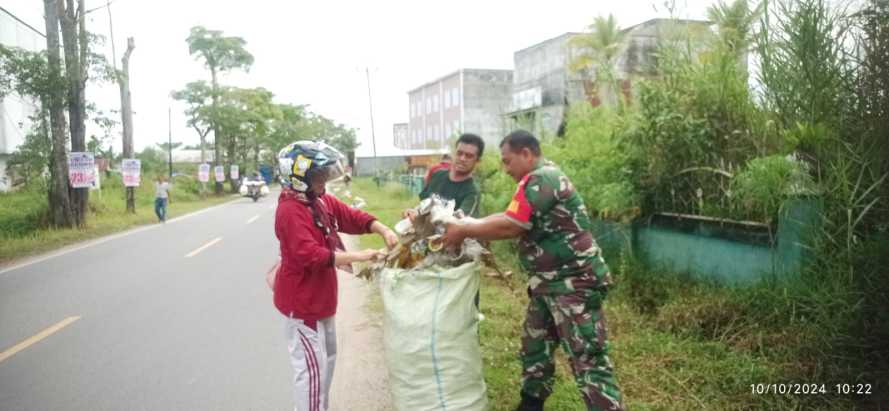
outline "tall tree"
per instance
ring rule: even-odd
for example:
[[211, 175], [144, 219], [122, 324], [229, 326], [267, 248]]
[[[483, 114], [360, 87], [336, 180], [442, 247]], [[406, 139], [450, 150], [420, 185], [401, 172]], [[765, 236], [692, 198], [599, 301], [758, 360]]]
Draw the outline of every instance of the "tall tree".
[[[86, 111], [85, 88], [87, 79], [88, 57], [88, 40], [85, 28], [85, 11], [84, 0], [78, 0], [76, 8], [73, 0], [57, 0], [58, 14], [64, 48], [66, 78], [68, 83], [67, 94], [68, 115], [71, 140], [71, 151], [76, 152], [86, 151], [85, 130]], [[85, 224], [89, 193], [89, 188], [72, 188], [72, 202], [76, 225], [81, 226]]]
[[[128, 37], [128, 45], [122, 60], [122, 71], [116, 73], [120, 91], [121, 99], [121, 111], [123, 130], [123, 159], [134, 159], [133, 140], [132, 98], [129, 83], [129, 60], [135, 47], [133, 37]], [[135, 202], [134, 187], [126, 187], [126, 208], [128, 212], [135, 213]]]
[[[212, 101], [214, 108], [218, 105], [220, 94], [218, 79], [218, 74], [235, 69], [240, 69], [248, 71], [254, 60], [253, 56], [245, 49], [246, 41], [240, 37], [224, 36], [221, 31], [209, 30], [202, 26], [195, 26], [186, 40], [189, 46], [189, 53], [203, 60], [205, 67], [210, 70], [212, 90]], [[211, 127], [214, 131], [215, 163], [218, 167], [221, 161], [224, 136], [220, 132], [217, 122], [214, 118]], [[216, 193], [221, 195], [223, 188], [221, 181], [216, 183]]]
[[200, 137], [201, 163], [206, 162], [206, 155], [205, 151], [206, 143], [206, 138], [210, 131], [214, 122], [213, 90], [207, 82], [202, 81], [188, 83], [184, 89], [172, 92], [171, 96], [175, 99], [185, 103], [186, 105], [185, 113], [187, 117], [187, 125], [193, 128]]
[[53, 152], [50, 169], [52, 182], [48, 193], [51, 216], [54, 225], [68, 227], [73, 226], [77, 220], [75, 215], [74, 206], [68, 190], [68, 167], [66, 149], [67, 137], [65, 132], [66, 122], [63, 110], [65, 98], [62, 84], [59, 30], [58, 0], [44, 0], [44, 8], [47, 44], [47, 73], [50, 86], [45, 94], [44, 107], [48, 107], [52, 139]]

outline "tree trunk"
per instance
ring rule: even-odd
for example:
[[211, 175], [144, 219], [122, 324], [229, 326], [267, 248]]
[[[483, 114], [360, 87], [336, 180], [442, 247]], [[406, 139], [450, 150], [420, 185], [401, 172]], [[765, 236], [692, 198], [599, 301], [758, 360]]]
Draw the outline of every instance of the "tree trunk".
[[[65, 128], [65, 118], [63, 110], [64, 100], [62, 87], [51, 87], [49, 93], [42, 102], [50, 115], [50, 120], [52, 144], [52, 154], [50, 158], [50, 172], [51, 176], [48, 194], [49, 207], [52, 225], [58, 227], [72, 227], [75, 221], [68, 189], [68, 169], [66, 149], [67, 143]], [[44, 0], [45, 21], [47, 46], [47, 59], [51, 81], [55, 84], [61, 85], [61, 60], [59, 50], [59, 32], [57, 0]]]
[[[236, 151], [237, 137], [233, 137], [229, 139], [228, 150], [228, 157], [226, 161], [229, 171], [232, 163], [237, 160]], [[229, 181], [231, 192], [233, 193], [237, 192], [237, 188], [234, 182], [230, 177], [230, 173], [225, 173], [225, 179]]]
[[[217, 166], [221, 165], [222, 157], [222, 145], [224, 142], [220, 133], [219, 128], [215, 120], [211, 122], [214, 133], [214, 143], [215, 155], [214, 164]], [[215, 67], [211, 66], [212, 88], [212, 101], [214, 112], [216, 111], [218, 102], [218, 88], [217, 75]], [[217, 195], [221, 195], [224, 189], [223, 182], [215, 182], [215, 192]]]
[[[81, 52], [86, 45], [78, 44], [86, 38], [85, 32], [78, 33], [77, 15], [75, 13], [74, 0], [65, 0], [67, 7], [60, 1], [58, 2], [59, 20], [61, 27], [64, 49], [66, 74], [68, 85], [68, 105], [69, 125], [71, 136], [71, 152], [81, 152], [86, 151], [85, 140], [85, 82], [84, 69], [82, 65]], [[78, 226], [84, 226], [89, 193], [89, 188], [72, 189], [72, 202], [75, 220]], [[81, 13], [83, 9], [83, 0], [79, 0], [79, 7]], [[81, 31], [85, 25], [80, 24]]]
[[[121, 111], [123, 131], [123, 157], [126, 159], [134, 159], [133, 146], [133, 136], [132, 113], [131, 94], [129, 84], [129, 59], [135, 47], [134, 40], [131, 36], [128, 40], [127, 49], [122, 60], [122, 72], [117, 73], [121, 97]], [[135, 213], [135, 204], [134, 187], [126, 187], [126, 208], [129, 213]]]

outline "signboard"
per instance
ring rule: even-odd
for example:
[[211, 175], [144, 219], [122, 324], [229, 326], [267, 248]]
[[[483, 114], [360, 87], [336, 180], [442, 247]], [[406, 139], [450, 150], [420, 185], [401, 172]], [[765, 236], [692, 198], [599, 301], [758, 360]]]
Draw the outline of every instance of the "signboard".
[[215, 180], [217, 182], [225, 182], [224, 166], [215, 166], [214, 168]]
[[138, 159], [123, 159], [121, 167], [123, 182], [126, 187], [138, 187], [141, 183], [141, 161]]
[[231, 165], [230, 168], [230, 175], [232, 180], [238, 180], [239, 178], [239, 166], [237, 165]]
[[69, 175], [69, 182], [72, 188], [87, 188], [92, 187], [96, 176], [95, 170], [96, 168], [93, 154], [88, 152], [71, 152], [68, 157]]
[[209, 181], [209, 179], [210, 165], [206, 163], [199, 165], [199, 181], [205, 183]]

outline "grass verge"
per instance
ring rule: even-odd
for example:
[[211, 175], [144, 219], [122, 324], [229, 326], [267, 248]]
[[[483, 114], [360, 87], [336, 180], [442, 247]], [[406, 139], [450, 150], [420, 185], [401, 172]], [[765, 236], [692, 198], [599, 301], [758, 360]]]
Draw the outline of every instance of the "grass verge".
[[[136, 191], [136, 214], [130, 214], [125, 211], [125, 190], [117, 175], [102, 180], [102, 192], [91, 191], [86, 226], [82, 228], [72, 228], [58, 229], [46, 226], [47, 202], [45, 193], [38, 190], [0, 194], [0, 265], [8, 265], [22, 258], [50, 251], [82, 241], [93, 239], [138, 226], [158, 222], [154, 212], [154, 190], [152, 182], [144, 181]], [[172, 200], [168, 208], [168, 218], [172, 218], [211, 206], [233, 200], [232, 195], [216, 196], [202, 196], [198, 185], [186, 178], [178, 179], [173, 186]]]
[[[800, 409], [841, 410], [856, 409], [861, 405], [851, 396], [833, 395], [835, 381], [812, 380], [826, 374], [819, 370], [831, 361], [817, 356], [825, 354], [807, 349], [820, 334], [816, 325], [797, 313], [788, 315], [785, 311], [796, 310], [786, 303], [800, 299], [787, 293], [800, 288], [793, 285], [763, 284], [757, 288], [735, 289], [698, 281], [669, 271], [649, 269], [614, 256], [610, 263], [617, 282], [605, 304], [612, 359], [627, 407], [634, 410], [795, 410]], [[513, 410], [518, 403], [521, 373], [518, 357], [522, 324], [527, 303], [525, 276], [519, 271], [513, 247], [509, 242], [494, 242], [494, 250], [502, 269], [518, 273], [506, 279], [483, 276], [481, 292], [481, 309], [486, 318], [480, 326], [484, 372], [492, 410]], [[353, 192], [367, 200], [368, 211], [390, 226], [400, 219], [400, 211], [416, 204], [416, 199], [394, 184], [379, 189], [369, 180], [357, 179]], [[558, 350], [555, 391], [546, 403], [546, 410], [584, 410], [565, 355]], [[795, 395], [753, 394], [751, 384], [777, 384], [814, 383], [825, 384], [826, 394]], [[382, 247], [382, 242], [375, 236], [363, 236], [362, 247]]]

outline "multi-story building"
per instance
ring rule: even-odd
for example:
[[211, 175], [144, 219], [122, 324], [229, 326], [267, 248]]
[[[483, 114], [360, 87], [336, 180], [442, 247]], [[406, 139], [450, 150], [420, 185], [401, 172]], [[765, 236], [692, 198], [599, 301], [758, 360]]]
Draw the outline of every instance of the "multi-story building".
[[615, 104], [620, 96], [631, 100], [633, 92], [633, 82], [639, 79], [656, 75], [656, 62], [655, 55], [659, 42], [666, 38], [670, 30], [677, 28], [690, 28], [696, 30], [709, 30], [710, 23], [705, 21], [665, 19], [653, 19], [622, 30], [623, 40], [615, 60], [615, 74], [620, 90], [609, 90], [606, 85], [597, 84], [594, 67], [583, 72], [570, 69], [572, 61], [585, 51], [573, 45], [572, 39], [586, 34], [570, 32], [547, 40], [514, 53], [514, 82], [511, 108], [506, 115], [512, 128], [525, 128], [539, 135], [554, 135], [563, 133], [568, 107], [572, 104], [585, 101], [595, 106], [602, 104]]
[[[11, 178], [6, 171], [9, 158], [24, 141], [25, 136], [31, 129], [30, 117], [38, 112], [39, 108], [36, 102], [28, 98], [13, 93], [0, 100], [0, 191], [7, 191], [12, 183]], [[4, 9], [0, 7], [0, 44], [7, 47], [15, 47], [34, 52], [45, 50], [45, 38], [42, 33]]]
[[451, 139], [463, 132], [478, 134], [489, 144], [495, 144], [505, 133], [507, 124], [503, 115], [508, 112], [511, 104], [512, 70], [474, 69], [461, 69], [409, 91], [409, 108], [408, 139], [400, 141], [396, 139], [396, 147], [404, 149], [436, 149], [445, 148]]

